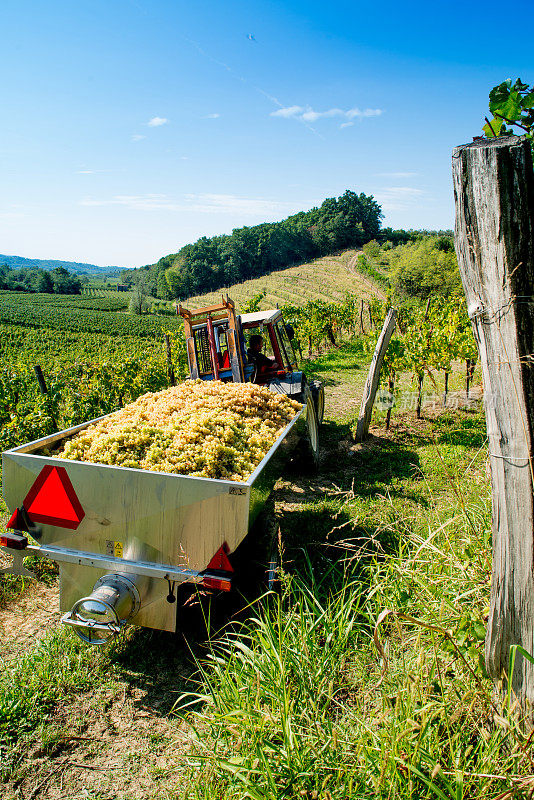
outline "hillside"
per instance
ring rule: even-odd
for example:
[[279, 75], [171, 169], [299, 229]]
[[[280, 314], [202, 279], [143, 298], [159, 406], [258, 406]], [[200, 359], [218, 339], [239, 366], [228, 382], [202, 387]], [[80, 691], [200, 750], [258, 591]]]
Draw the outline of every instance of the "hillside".
[[123, 268], [112, 266], [102, 267], [92, 264], [80, 262], [75, 262], [55, 260], [31, 259], [19, 256], [7, 255], [0, 254], [0, 265], [6, 264], [13, 269], [21, 269], [25, 268], [32, 269], [40, 269], [48, 271], [61, 267], [69, 271], [78, 275], [94, 275], [103, 276], [118, 275]]
[[[374, 198], [347, 190], [341, 197], [327, 199], [318, 207], [292, 215], [281, 221], [234, 229], [232, 233], [198, 239], [195, 243], [186, 245], [178, 252], [161, 258], [156, 264], [141, 268], [141, 273], [152, 295], [162, 299], [173, 300], [220, 290], [226, 286], [268, 275], [274, 271], [336, 253], [347, 248], [356, 248], [380, 236], [381, 208]], [[122, 274], [123, 281], [133, 280], [135, 273], [131, 272]]]
[[184, 301], [186, 308], [199, 307], [219, 302], [222, 294], [228, 293], [240, 310], [245, 302], [265, 292], [260, 304], [261, 309], [290, 304], [300, 306], [311, 300], [337, 301], [342, 299], [349, 292], [365, 299], [372, 297], [384, 297], [383, 293], [374, 282], [357, 271], [354, 265], [359, 251], [349, 248], [338, 255], [324, 256], [307, 263], [292, 267], [209, 293], [193, 296]]

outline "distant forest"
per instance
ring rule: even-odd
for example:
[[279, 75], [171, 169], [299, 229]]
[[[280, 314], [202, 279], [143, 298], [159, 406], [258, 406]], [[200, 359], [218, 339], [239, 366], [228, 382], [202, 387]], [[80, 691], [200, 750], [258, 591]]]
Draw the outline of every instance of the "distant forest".
[[341, 197], [325, 199], [320, 207], [293, 215], [282, 221], [235, 229], [232, 234], [201, 238], [193, 244], [186, 245], [177, 253], [163, 257], [156, 264], [122, 273], [121, 279], [125, 284], [143, 280], [150, 295], [163, 299], [182, 299], [228, 286], [350, 247], [359, 247], [373, 239], [380, 239], [385, 235], [396, 244], [411, 238], [407, 232], [379, 231], [382, 215], [380, 206], [372, 197], [347, 190]]
[[6, 265], [13, 269], [17, 270], [23, 268], [50, 271], [59, 268], [63, 268], [72, 273], [80, 275], [91, 275], [105, 277], [118, 275], [121, 271], [121, 268], [114, 266], [101, 267], [93, 264], [82, 262], [65, 261], [48, 259], [33, 259], [20, 256], [13, 256], [0, 254], [0, 265]]
[[60, 294], [77, 294], [81, 293], [82, 284], [79, 278], [61, 266], [50, 271], [36, 268], [28, 268], [12, 269], [6, 264], [0, 264], [0, 289], [27, 292], [36, 292]]

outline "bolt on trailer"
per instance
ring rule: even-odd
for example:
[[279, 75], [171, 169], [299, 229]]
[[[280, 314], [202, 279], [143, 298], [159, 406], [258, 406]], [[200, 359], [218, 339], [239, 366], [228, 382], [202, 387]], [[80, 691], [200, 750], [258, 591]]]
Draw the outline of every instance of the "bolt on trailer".
[[[177, 630], [176, 587], [184, 583], [227, 592], [232, 588], [236, 552], [256, 520], [285, 465], [298, 448], [303, 448], [311, 462], [317, 458], [318, 436], [316, 405], [309, 387], [301, 394], [303, 404], [247, 480], [239, 482], [61, 459], [53, 454], [72, 436], [105, 417], [101, 417], [2, 453], [4, 498], [12, 514], [6, 533], [0, 535], [0, 547], [14, 558], [11, 566], [1, 571], [19, 575], [31, 575], [22, 562], [30, 554], [58, 561], [60, 569], [60, 607], [63, 623], [72, 627], [83, 640], [92, 644], [105, 644], [128, 624], [168, 631]], [[278, 365], [276, 375], [262, 376], [272, 385], [296, 387]], [[235, 380], [230, 367], [230, 377], [222, 367], [218, 379]], [[253, 367], [241, 351], [240, 367]], [[213, 379], [213, 374], [203, 373], [197, 377]], [[248, 315], [251, 327], [257, 322]]]

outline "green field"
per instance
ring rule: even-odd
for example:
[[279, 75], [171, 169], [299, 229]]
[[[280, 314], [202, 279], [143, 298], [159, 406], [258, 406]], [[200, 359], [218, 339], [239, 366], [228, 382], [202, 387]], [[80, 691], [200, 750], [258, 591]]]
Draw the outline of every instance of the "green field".
[[90, 298], [83, 296], [61, 296], [1, 291], [0, 296], [0, 322], [27, 328], [52, 329], [63, 332], [96, 333], [113, 336], [125, 337], [152, 338], [168, 330], [180, 331], [183, 326], [181, 320], [173, 317], [153, 315], [138, 316], [122, 313], [124, 306], [124, 299]]

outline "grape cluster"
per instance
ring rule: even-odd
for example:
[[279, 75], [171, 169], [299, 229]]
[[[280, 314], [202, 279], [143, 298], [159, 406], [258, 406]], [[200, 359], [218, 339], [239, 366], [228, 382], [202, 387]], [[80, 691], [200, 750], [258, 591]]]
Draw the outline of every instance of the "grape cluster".
[[57, 456], [61, 458], [156, 471], [239, 481], [247, 479], [302, 405], [284, 395], [274, 393], [264, 387], [249, 383], [241, 384], [197, 380], [184, 382], [178, 386], [141, 396], [138, 400], [85, 429], [68, 441]]

